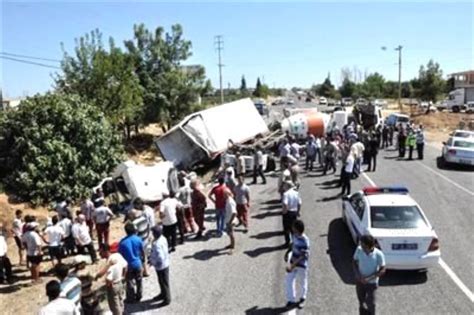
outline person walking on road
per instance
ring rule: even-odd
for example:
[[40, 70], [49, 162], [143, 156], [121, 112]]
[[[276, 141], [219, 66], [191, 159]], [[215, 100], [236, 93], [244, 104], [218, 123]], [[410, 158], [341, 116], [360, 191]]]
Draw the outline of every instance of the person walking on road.
[[174, 192], [170, 191], [168, 196], [160, 203], [160, 215], [163, 225], [163, 233], [168, 242], [168, 246], [171, 253], [175, 251], [177, 235], [177, 226], [178, 224], [177, 213], [182, 204], [174, 197]]
[[216, 223], [217, 233], [220, 238], [223, 235], [225, 222], [225, 206], [226, 202], [225, 195], [225, 191], [227, 188], [224, 182], [224, 178], [220, 177], [218, 180], [218, 185], [214, 186], [209, 193], [208, 198], [215, 204], [216, 216]]
[[413, 155], [413, 151], [415, 147], [416, 143], [416, 138], [414, 133], [412, 129], [410, 129], [409, 132], [407, 139], [407, 143], [409, 148], [409, 153], [408, 160], [412, 160]]
[[151, 252], [149, 261], [151, 266], [155, 268], [157, 275], [158, 281], [160, 288], [160, 294], [154, 297], [153, 300], [156, 301], [163, 300], [163, 305], [169, 305], [171, 302], [171, 297], [169, 279], [169, 273], [170, 257], [168, 249], [168, 245], [166, 239], [162, 235], [162, 227], [159, 225], [153, 227], [152, 232], [154, 240], [152, 244]]
[[125, 231], [127, 236], [122, 239], [119, 244], [119, 249], [118, 251], [126, 261], [128, 265], [126, 276], [126, 298], [125, 303], [133, 303], [141, 301], [142, 296], [142, 278], [143, 266], [142, 261], [145, 254], [143, 242], [141, 238], [136, 235], [136, 229], [133, 223], [127, 222], [125, 226]]
[[256, 184], [257, 182], [257, 176], [260, 176], [262, 180], [262, 184], [264, 185], [266, 184], [266, 180], [263, 169], [263, 154], [260, 144], [255, 147], [254, 157], [254, 161], [253, 178], [252, 184]]
[[207, 207], [207, 203], [206, 196], [201, 190], [199, 181], [197, 179], [193, 179], [190, 184], [192, 189], [191, 198], [191, 205], [195, 221], [198, 227], [198, 231], [196, 236], [196, 240], [197, 239], [201, 238], [203, 234], [205, 229], [204, 225], [204, 221], [205, 211]]
[[[305, 227], [303, 221], [297, 220], [292, 224], [293, 238], [292, 247], [285, 253], [285, 259], [288, 263], [286, 269], [287, 273], [286, 278], [286, 294], [288, 302], [286, 306], [288, 308], [292, 308], [296, 306], [303, 309], [307, 297], [308, 285], [308, 265], [310, 246], [309, 238], [304, 233]], [[302, 291], [300, 300], [296, 302], [295, 282], [299, 282]]]
[[368, 151], [368, 166], [367, 171], [370, 172], [371, 170], [372, 164], [373, 166], [373, 170], [371, 171], [375, 172], [376, 168], [377, 160], [377, 156], [379, 148], [379, 145], [377, 139], [373, 136], [371, 136], [369, 140]]
[[345, 195], [346, 192], [348, 196], [351, 192], [351, 182], [355, 161], [355, 154], [353, 149], [351, 149], [349, 154], [348, 155], [344, 164], [343, 171], [341, 176], [341, 180], [342, 188], [341, 195]]
[[402, 125], [399, 125], [398, 130], [398, 136], [397, 141], [398, 139], [398, 144], [399, 158], [403, 158], [405, 157], [406, 145], [406, 138], [407, 140], [406, 132]]
[[85, 216], [86, 220], [86, 224], [88, 225], [90, 231], [94, 231], [94, 222], [93, 217], [95, 208], [94, 204], [89, 198], [85, 197], [82, 200], [80, 207], [81, 213]]
[[353, 265], [356, 281], [356, 290], [359, 303], [359, 311], [362, 315], [367, 312], [370, 314], [375, 314], [376, 308], [376, 292], [378, 285], [379, 278], [385, 273], [385, 258], [383, 253], [375, 247], [375, 239], [370, 235], [363, 235], [360, 240], [360, 244], [357, 248], [353, 256]]
[[[114, 215], [110, 208], [105, 205], [104, 200], [97, 200], [97, 206], [93, 213], [93, 217], [95, 224], [97, 232], [99, 247], [105, 244], [109, 245], [109, 241], [110, 221]], [[86, 221], [87, 223], [87, 216]]]
[[240, 150], [239, 149], [236, 153], [236, 176], [243, 175], [245, 175], [246, 171], [245, 159], [242, 155]]
[[293, 183], [290, 180], [284, 183], [286, 190], [283, 195], [282, 202], [282, 213], [283, 227], [285, 238], [285, 245], [289, 246], [291, 242], [292, 238], [292, 226], [295, 221], [300, 214], [302, 202], [298, 192], [294, 187]]
[[329, 139], [327, 141], [327, 145], [325, 146], [324, 159], [324, 168], [323, 175], [326, 175], [328, 169], [332, 169], [334, 174], [336, 171], [336, 162], [337, 150], [338, 152], [337, 146], [333, 140]]
[[391, 147], [393, 144], [394, 132], [394, 128], [393, 126], [389, 126], [388, 129], [388, 142]]
[[42, 249], [43, 243], [41, 238], [38, 232], [39, 231], [37, 222], [31, 222], [26, 224], [25, 231], [22, 237], [22, 243], [26, 245], [27, 261], [29, 263], [32, 280], [33, 283], [39, 282], [40, 280], [41, 263], [43, 258], [43, 253]]
[[235, 243], [234, 228], [233, 222], [235, 218], [237, 215], [237, 210], [235, 200], [234, 200], [232, 192], [227, 188], [226, 188], [224, 193], [225, 197], [225, 217], [226, 231], [230, 239], [230, 243], [226, 248], [230, 249], [229, 254], [232, 254], [235, 247]]
[[305, 149], [306, 149], [306, 153], [305, 170], [313, 171], [313, 165], [316, 158], [317, 150], [317, 149], [314, 136], [310, 135], [308, 138]]
[[419, 128], [416, 133], [416, 145], [418, 157], [418, 159], [423, 160], [424, 154], [424, 145], [425, 141], [423, 127], [424, 126], [420, 125]]
[[382, 131], [382, 144], [381, 148], [383, 149], [388, 147], [389, 145], [388, 139], [389, 133], [389, 129], [387, 125], [384, 125]]
[[243, 233], [248, 233], [248, 217], [250, 206], [250, 190], [248, 186], [244, 182], [243, 176], [238, 176], [238, 183], [234, 189], [235, 200], [237, 204], [237, 217], [239, 221], [238, 227], [243, 224], [245, 229]]
[[8, 246], [6, 240], [6, 233], [4, 233], [0, 231], [0, 284], [4, 284], [5, 279], [6, 280], [8, 284], [13, 284], [12, 267], [11, 262], [8, 256]]

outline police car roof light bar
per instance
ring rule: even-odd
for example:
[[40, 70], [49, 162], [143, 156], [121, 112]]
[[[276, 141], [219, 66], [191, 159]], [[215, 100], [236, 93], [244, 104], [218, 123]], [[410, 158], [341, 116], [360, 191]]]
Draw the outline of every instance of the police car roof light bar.
[[375, 194], [392, 193], [404, 194], [408, 194], [409, 192], [407, 188], [402, 186], [389, 186], [385, 187], [365, 187], [363, 190], [364, 194], [367, 195]]

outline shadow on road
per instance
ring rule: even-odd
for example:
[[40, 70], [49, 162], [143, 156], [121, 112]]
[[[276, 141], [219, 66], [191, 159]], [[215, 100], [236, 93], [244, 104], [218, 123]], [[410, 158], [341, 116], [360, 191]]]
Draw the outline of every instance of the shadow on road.
[[252, 216], [252, 218], [259, 219], [263, 219], [267, 217], [280, 216], [281, 216], [281, 212], [274, 212], [268, 211], [266, 212], [257, 214], [257, 215]]
[[260, 308], [257, 306], [255, 306], [245, 311], [245, 314], [250, 315], [264, 315], [269, 314], [267, 315], [276, 314], [282, 314], [288, 311], [286, 307], [285, 306], [281, 307], [270, 307]]
[[281, 203], [280, 199], [271, 199], [273, 200], [268, 200], [261, 203], [259, 204], [264, 205], [274, 205], [279, 204], [277, 205], [281, 204]]
[[419, 271], [392, 270], [388, 270], [383, 277], [380, 278], [379, 283], [380, 286], [387, 286], [408, 285], [413, 285], [422, 284], [427, 281], [427, 272]]
[[397, 156], [384, 156], [384, 159], [387, 160], [399, 159], [399, 157]]
[[219, 248], [221, 249], [207, 250], [202, 250], [197, 252], [192, 255], [184, 256], [183, 259], [190, 259], [192, 258], [198, 260], [205, 261], [215, 257], [228, 254], [226, 248]]
[[260, 210], [271, 210], [280, 209], [282, 208], [281, 203], [273, 205], [272, 205], [265, 208], [261, 208]]
[[267, 232], [263, 232], [255, 235], [250, 236], [250, 238], [257, 239], [266, 239], [277, 236], [283, 236], [284, 234], [284, 232], [282, 231], [271, 231]]
[[274, 251], [278, 251], [288, 249], [288, 246], [284, 244], [280, 244], [282, 245], [261, 247], [254, 250], [244, 251], [244, 255], [245, 254], [252, 258], [255, 258], [263, 254], [269, 253]]
[[346, 284], [355, 284], [355, 280], [352, 267], [352, 257], [356, 247], [345, 224], [341, 218], [336, 218], [329, 225], [327, 238], [328, 246], [327, 253], [330, 257], [331, 263], [341, 279]]
[[161, 302], [157, 301], [153, 301], [153, 299], [148, 299], [150, 300], [145, 300], [138, 303], [132, 304], [125, 304], [125, 308], [124, 311], [125, 314], [129, 314], [138, 312], [142, 312], [149, 311], [155, 309], [160, 308], [165, 306], [164, 301]]
[[342, 195], [340, 193], [335, 195], [334, 196], [321, 198], [322, 199], [317, 199], [316, 202], [327, 202], [335, 200], [340, 199]]
[[441, 158], [440, 156], [436, 158], [436, 165], [438, 169], [445, 170], [461, 172], [473, 172], [474, 170], [474, 166], [465, 165], [453, 164], [447, 164], [447, 163], [443, 161], [442, 156]]

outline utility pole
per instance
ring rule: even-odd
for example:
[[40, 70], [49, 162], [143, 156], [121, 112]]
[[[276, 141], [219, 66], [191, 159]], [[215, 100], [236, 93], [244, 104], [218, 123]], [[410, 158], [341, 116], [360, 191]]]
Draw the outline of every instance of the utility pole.
[[394, 49], [399, 52], [398, 69], [398, 77], [399, 81], [398, 91], [398, 103], [400, 112], [402, 111], [401, 96], [401, 79], [402, 61], [402, 50], [403, 46], [400, 45]]
[[218, 52], [218, 58], [219, 76], [220, 88], [221, 104], [225, 103], [224, 102], [223, 84], [222, 81], [222, 67], [224, 66], [222, 63], [221, 56], [221, 52], [224, 48], [223, 47], [224, 42], [223, 41], [223, 36], [221, 35], [217, 35], [216, 37], [215, 35], [215, 39], [214, 43]]

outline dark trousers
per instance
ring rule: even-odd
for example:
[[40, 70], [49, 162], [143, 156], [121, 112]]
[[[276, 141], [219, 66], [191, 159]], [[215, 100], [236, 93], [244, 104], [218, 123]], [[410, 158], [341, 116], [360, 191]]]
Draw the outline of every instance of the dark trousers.
[[192, 207], [194, 219], [198, 227], [198, 233], [202, 234], [202, 233], [204, 230], [204, 222], [205, 208], [203, 207]]
[[282, 215], [284, 234], [285, 238], [285, 242], [288, 246], [289, 245], [291, 241], [291, 228], [294, 222], [297, 218], [297, 212], [293, 211], [288, 211], [288, 212]]
[[412, 160], [412, 158], [414, 146], [411, 146], [410, 144], [409, 149], [409, 154], [408, 159], [411, 160]]
[[405, 156], [405, 154], [406, 148], [404, 144], [399, 144], [399, 157], [404, 158]]
[[109, 244], [109, 229], [110, 223], [108, 222], [104, 223], [96, 223], [96, 227], [98, 238], [99, 246], [103, 245], [104, 244]]
[[[126, 300], [130, 302], [133, 301], [140, 301], [142, 297], [142, 269], [135, 269], [129, 268], [127, 269], [126, 278]], [[135, 289], [136, 286], [136, 291]]]
[[9, 283], [12, 279], [12, 266], [10, 260], [7, 256], [1, 256], [0, 259], [0, 283], [3, 283], [4, 279], [5, 278]]
[[327, 172], [329, 168], [333, 169], [334, 174], [336, 171], [336, 166], [335, 159], [332, 157], [326, 157], [325, 162], [323, 174], [326, 175]]
[[319, 148], [316, 149], [316, 154], [317, 160], [320, 165], [322, 164], [322, 156], [321, 149]]
[[385, 148], [389, 146], [388, 139], [389, 138], [383, 138], [382, 143], [382, 148]]
[[342, 189], [341, 194], [343, 195], [346, 193], [348, 196], [351, 192], [351, 185], [350, 180], [351, 182], [352, 173], [349, 173], [344, 170], [342, 172], [341, 179]]
[[368, 171], [371, 171], [372, 162], [373, 160], [373, 168], [372, 172], [373, 170], [375, 173], [377, 161], [377, 154], [371, 154], [369, 155], [368, 166]]
[[159, 297], [164, 300], [165, 303], [170, 303], [171, 301], [171, 297], [169, 279], [169, 267], [166, 268], [162, 270], [156, 270], [158, 279], [158, 281], [160, 288], [160, 292]]
[[311, 172], [313, 169], [313, 165], [315, 160], [315, 156], [306, 155], [308, 156], [306, 156], [305, 165], [305, 169], [308, 170], [308, 168]]
[[424, 147], [424, 143], [419, 143], [418, 145], [417, 143], [417, 147], [418, 159], [424, 160], [423, 159]]
[[266, 179], [263, 171], [263, 167], [264, 166], [260, 165], [256, 167], [255, 167], [253, 171], [253, 183], [256, 183], [257, 181], [257, 176], [260, 176], [262, 180], [263, 185], [264, 184], [266, 183]]
[[[364, 313], [375, 314], [376, 308], [376, 294], [377, 284], [368, 283], [366, 284], [356, 283], [356, 288], [357, 296], [359, 303], [359, 307], [360, 313]], [[367, 308], [365, 310], [364, 303]]]
[[170, 225], [164, 225], [163, 228], [163, 234], [167, 240], [168, 246], [170, 250], [171, 250], [175, 249], [176, 245], [177, 233], [177, 223]]
[[76, 246], [75, 241], [72, 235], [72, 233], [69, 237], [65, 238], [64, 242], [64, 246], [63, 248], [65, 252], [65, 256], [69, 256], [74, 254], [76, 249]]
[[184, 243], [185, 231], [186, 231], [185, 226], [185, 220], [184, 213], [184, 209], [180, 209], [182, 210], [177, 210], [177, 229], [180, 235], [180, 243]]
[[87, 248], [88, 253], [90, 256], [93, 263], [97, 261], [97, 257], [95, 249], [92, 242], [89, 243], [89, 244], [81, 246], [78, 246], [78, 248], [79, 254], [84, 255], [85, 255], [85, 249]]

